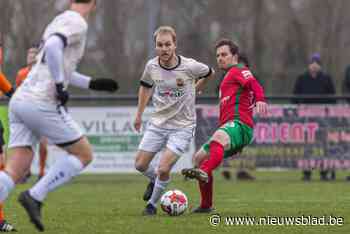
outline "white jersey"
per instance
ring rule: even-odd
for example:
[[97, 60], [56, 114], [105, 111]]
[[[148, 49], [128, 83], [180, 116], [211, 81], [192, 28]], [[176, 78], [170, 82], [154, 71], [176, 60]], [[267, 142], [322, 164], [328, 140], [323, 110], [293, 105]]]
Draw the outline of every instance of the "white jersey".
[[172, 69], [168, 69], [160, 65], [159, 60], [159, 56], [148, 61], [141, 79], [141, 83], [149, 87], [154, 87], [153, 97], [152, 99], [155, 110], [150, 121], [155, 125], [163, 128], [172, 129], [177, 129], [185, 127], [195, 127], [196, 122], [195, 101], [195, 85], [196, 79], [203, 78], [209, 76], [211, 72], [211, 70], [208, 66], [193, 59], [187, 58], [182, 56], [178, 56], [178, 65]]
[[[58, 35], [63, 39], [65, 47], [63, 53], [64, 59], [63, 66], [65, 77], [64, 84], [66, 88], [69, 83], [70, 76], [74, 72], [84, 53], [88, 26], [84, 18], [78, 13], [74, 11], [68, 10], [56, 17], [47, 27], [42, 38], [41, 47], [43, 46], [48, 38], [53, 35]], [[25, 80], [15, 94], [15, 98], [42, 102], [56, 104], [57, 102], [55, 95], [56, 95], [55, 81], [50, 72], [48, 66], [45, 62], [45, 56], [42, 48], [37, 56], [37, 62], [33, 67]]]

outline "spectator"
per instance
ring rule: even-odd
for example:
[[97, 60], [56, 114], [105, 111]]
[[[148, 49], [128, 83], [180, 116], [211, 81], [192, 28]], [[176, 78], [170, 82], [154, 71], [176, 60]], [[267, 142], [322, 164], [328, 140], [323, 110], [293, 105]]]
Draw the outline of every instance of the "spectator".
[[[331, 76], [326, 73], [322, 70], [322, 64], [320, 54], [314, 53], [311, 57], [309, 63], [307, 71], [299, 76], [295, 84], [293, 94], [296, 95], [335, 95], [335, 90], [333, 82]], [[294, 103], [315, 104], [329, 104], [336, 103], [336, 99], [322, 98], [302, 98], [298, 99], [294, 99]], [[311, 168], [306, 167], [303, 171], [303, 180], [307, 181], [311, 180]], [[320, 176], [321, 180], [328, 180], [328, 170], [321, 168], [320, 171]], [[333, 170], [331, 173], [331, 179], [335, 179], [335, 173]]]
[[[333, 82], [331, 76], [324, 72], [322, 69], [321, 57], [318, 53], [314, 53], [310, 59], [307, 71], [299, 76], [295, 84], [293, 94], [298, 95], [331, 95], [335, 94], [335, 90]], [[335, 100], [327, 98], [309, 98], [305, 99], [301, 98], [302, 99], [296, 99], [294, 103], [318, 104], [328, 104], [335, 103]]]
[[[349, 64], [346, 68], [345, 72], [345, 76], [342, 87], [343, 87], [343, 94], [350, 94], [350, 66]], [[350, 99], [346, 99], [347, 102], [350, 103]]]

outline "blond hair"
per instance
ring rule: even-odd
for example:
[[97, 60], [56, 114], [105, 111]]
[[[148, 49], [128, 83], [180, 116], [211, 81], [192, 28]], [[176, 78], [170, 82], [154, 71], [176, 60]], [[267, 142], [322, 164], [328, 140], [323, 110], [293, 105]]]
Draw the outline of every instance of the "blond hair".
[[153, 38], [154, 36], [154, 41], [156, 41], [157, 36], [161, 34], [170, 34], [172, 36], [173, 42], [177, 43], [176, 42], [176, 33], [174, 28], [170, 26], [160, 26], [154, 33]]

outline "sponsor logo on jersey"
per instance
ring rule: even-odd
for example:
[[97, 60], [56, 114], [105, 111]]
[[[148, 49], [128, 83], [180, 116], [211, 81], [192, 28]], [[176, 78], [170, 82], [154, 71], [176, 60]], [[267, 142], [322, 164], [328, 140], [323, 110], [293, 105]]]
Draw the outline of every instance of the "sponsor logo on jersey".
[[184, 96], [185, 93], [184, 90], [180, 89], [175, 88], [177, 89], [172, 89], [160, 90], [158, 91], [158, 95], [162, 97], [173, 97], [178, 98]]
[[177, 86], [180, 87], [184, 87], [185, 82], [184, 81], [183, 79], [179, 78], [177, 78], [176, 81]]

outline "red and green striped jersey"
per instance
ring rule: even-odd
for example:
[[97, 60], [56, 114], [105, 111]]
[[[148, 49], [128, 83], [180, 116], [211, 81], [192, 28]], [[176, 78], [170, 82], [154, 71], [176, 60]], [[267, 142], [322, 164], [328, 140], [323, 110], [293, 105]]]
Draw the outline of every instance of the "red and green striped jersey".
[[224, 124], [229, 121], [238, 120], [247, 125], [253, 127], [254, 123], [253, 118], [253, 110], [256, 101], [265, 101], [265, 97], [263, 88], [257, 81], [251, 72], [248, 68], [241, 64], [237, 64], [232, 67], [226, 74], [220, 86], [220, 126]]

